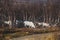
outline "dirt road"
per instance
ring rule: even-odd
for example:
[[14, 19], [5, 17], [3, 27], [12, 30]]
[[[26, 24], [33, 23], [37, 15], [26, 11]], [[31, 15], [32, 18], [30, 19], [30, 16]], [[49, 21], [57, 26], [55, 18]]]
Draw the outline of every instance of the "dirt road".
[[59, 40], [60, 38], [60, 32], [55, 32], [53, 33], [48, 33], [38, 34], [30, 35], [22, 37], [14, 38], [10, 40]]

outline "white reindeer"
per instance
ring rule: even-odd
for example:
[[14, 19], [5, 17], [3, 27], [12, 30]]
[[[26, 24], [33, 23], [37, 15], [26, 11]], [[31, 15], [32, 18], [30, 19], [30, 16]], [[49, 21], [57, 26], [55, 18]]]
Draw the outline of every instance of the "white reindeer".
[[30, 28], [35, 28], [35, 26], [33, 22], [29, 21], [24, 21], [24, 25], [25, 27], [28, 26]]
[[42, 24], [44, 28], [44, 25], [46, 27], [50, 27], [50, 24], [46, 23], [43, 22]]
[[42, 22], [40, 23], [41, 22], [36, 23], [40, 26], [45, 27], [50, 27], [50, 24]]
[[12, 22], [10, 21], [5, 21], [3, 22], [9, 25], [12, 25]]

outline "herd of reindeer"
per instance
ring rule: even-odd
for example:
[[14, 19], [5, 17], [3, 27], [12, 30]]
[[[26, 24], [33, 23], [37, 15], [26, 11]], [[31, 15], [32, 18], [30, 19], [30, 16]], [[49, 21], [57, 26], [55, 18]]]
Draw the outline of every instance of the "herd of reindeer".
[[[27, 21], [16, 20], [15, 24], [14, 22], [13, 25], [15, 25], [15, 27], [20, 28], [38, 28], [43, 27], [41, 28], [52, 27], [57, 27], [59, 23], [52, 24], [43, 22], [39, 22]], [[11, 27], [12, 23], [12, 21], [3, 21], [5, 22], [1, 22], [0, 24], [3, 23], [5, 27], [8, 27], [10, 25]]]

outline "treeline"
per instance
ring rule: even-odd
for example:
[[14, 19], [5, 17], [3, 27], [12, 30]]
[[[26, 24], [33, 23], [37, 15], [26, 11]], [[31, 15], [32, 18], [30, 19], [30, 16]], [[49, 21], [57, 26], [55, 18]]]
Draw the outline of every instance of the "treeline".
[[35, 22], [36, 21], [41, 22], [54, 23], [59, 23], [60, 21], [60, 0], [57, 0], [57, 2], [55, 2], [52, 0], [47, 0], [47, 2], [34, 3], [30, 3], [26, 1], [27, 2], [17, 2], [13, 0], [0, 0], [0, 20], [4, 21], [7, 20], [12, 20], [10, 21], [15, 22], [17, 20], [25, 20], [34, 21]]

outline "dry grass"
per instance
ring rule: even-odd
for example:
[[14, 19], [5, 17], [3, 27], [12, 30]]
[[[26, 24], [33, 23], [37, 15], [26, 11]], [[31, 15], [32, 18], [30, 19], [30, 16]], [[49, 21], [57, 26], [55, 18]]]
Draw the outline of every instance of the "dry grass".
[[[14, 33], [6, 34], [4, 34], [4, 38], [8, 40], [9, 39], [16, 37], [25, 36], [26, 35], [37, 34], [44, 33], [55, 32], [60, 31], [60, 29], [57, 27], [52, 27], [50, 28], [34, 28], [36, 29], [32, 28], [20, 28], [8, 29], [8, 31], [9, 31], [13, 32], [14, 30]], [[4, 30], [3, 28], [3, 31], [7, 30], [7, 29]], [[1, 28], [0, 30], [1, 32]], [[47, 40], [48, 40], [48, 39], [47, 38]]]

